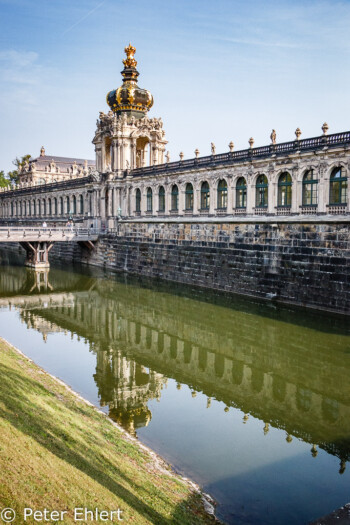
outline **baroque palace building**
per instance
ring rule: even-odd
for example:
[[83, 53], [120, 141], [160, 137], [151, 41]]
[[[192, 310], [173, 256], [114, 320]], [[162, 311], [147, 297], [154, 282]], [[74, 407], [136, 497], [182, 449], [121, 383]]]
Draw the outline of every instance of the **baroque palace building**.
[[150, 92], [139, 87], [134, 48], [130, 43], [125, 52], [122, 86], [107, 93], [108, 113], [100, 112], [93, 141], [97, 158], [93, 161], [46, 155], [43, 146], [39, 157], [30, 160], [19, 173], [19, 184], [11, 189], [3, 189], [0, 193], [0, 221], [5, 222], [64, 222], [71, 216], [75, 221], [97, 226], [113, 228], [118, 219], [168, 221], [178, 219], [209, 221], [249, 217], [253, 220], [278, 216], [302, 217], [307, 215], [328, 216], [349, 214], [348, 181], [350, 166], [350, 132], [328, 134], [328, 125], [323, 123], [321, 136], [302, 140], [299, 127], [295, 132], [295, 140], [277, 144], [275, 130], [270, 134], [271, 144], [261, 147], [254, 147], [254, 139], [250, 137], [248, 150], [235, 151], [233, 141], [229, 145], [229, 152], [216, 154], [215, 144], [211, 144], [211, 155], [200, 158], [200, 152], [196, 149], [194, 158], [184, 161], [182, 152], [178, 161], [171, 163], [161, 118], [150, 118], [146, 115], [154, 102]]

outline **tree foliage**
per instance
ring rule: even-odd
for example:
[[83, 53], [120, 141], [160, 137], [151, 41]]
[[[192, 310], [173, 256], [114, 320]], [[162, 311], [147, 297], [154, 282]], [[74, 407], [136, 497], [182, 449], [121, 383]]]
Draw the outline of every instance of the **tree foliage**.
[[12, 162], [16, 169], [8, 172], [7, 177], [5, 176], [3, 171], [0, 173], [4, 174], [2, 179], [0, 175], [0, 187], [4, 187], [13, 184], [18, 184], [19, 180], [19, 174], [21, 170], [24, 166], [26, 162], [29, 162], [30, 157], [32, 156], [28, 154], [26, 155], [25, 155], [20, 158], [18, 157]]
[[0, 172], [0, 187], [8, 187], [10, 185], [10, 181], [9, 180], [5, 175], [4, 171], [2, 169]]

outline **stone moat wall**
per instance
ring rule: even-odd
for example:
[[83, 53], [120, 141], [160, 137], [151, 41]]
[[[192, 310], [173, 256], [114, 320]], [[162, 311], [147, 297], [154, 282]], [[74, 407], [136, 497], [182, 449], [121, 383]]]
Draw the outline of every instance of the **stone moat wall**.
[[162, 279], [209, 288], [344, 313], [350, 313], [350, 244], [348, 223], [275, 223], [183, 223], [131, 222], [119, 223], [118, 233], [108, 233], [101, 237], [93, 253], [73, 243], [56, 243], [51, 252], [51, 258], [57, 257], [139, 275]]

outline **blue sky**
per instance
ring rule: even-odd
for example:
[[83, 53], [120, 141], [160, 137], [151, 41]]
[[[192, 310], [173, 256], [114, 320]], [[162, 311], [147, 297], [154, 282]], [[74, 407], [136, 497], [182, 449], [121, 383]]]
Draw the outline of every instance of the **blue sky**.
[[154, 105], [149, 115], [163, 118], [171, 159], [176, 161], [181, 150], [186, 158], [193, 157], [197, 147], [203, 155], [210, 154], [210, 143], [215, 142], [218, 153], [228, 150], [228, 144], [232, 139], [237, 149], [248, 147], [248, 139], [253, 135], [256, 146], [268, 144], [272, 127], [276, 129], [278, 141], [293, 140], [296, 127], [301, 127], [303, 138], [320, 134], [323, 122], [327, 121], [332, 132], [349, 130], [350, 40], [350, 1], [309, 1], [165, 0], [30, 0], [0, 0], [0, 169], [11, 170], [11, 161], [17, 156], [29, 153], [35, 158], [44, 144], [47, 154], [94, 158], [92, 141], [98, 111], [108, 111], [105, 99], [106, 93], [120, 85], [124, 48], [130, 41], [136, 46], [140, 86], [149, 89], [154, 96]]

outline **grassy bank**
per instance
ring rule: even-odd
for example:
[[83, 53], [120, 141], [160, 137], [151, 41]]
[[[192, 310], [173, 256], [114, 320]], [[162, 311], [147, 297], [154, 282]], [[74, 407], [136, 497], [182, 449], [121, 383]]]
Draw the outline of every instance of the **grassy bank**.
[[[121, 509], [124, 523], [141, 524], [198, 524], [213, 523], [215, 519], [205, 514], [200, 495], [180, 478], [172, 474], [161, 460], [133, 440], [103, 415], [18, 352], [0, 338], [0, 508], [12, 507], [19, 517], [13, 523], [24, 523], [22, 510], [26, 507], [41, 510], [45, 508], [52, 510], [65, 511], [63, 523], [76, 523], [73, 512], [76, 507], [92, 509], [109, 510]], [[111, 523], [119, 523], [115, 514]], [[25, 523], [35, 523], [30, 517]]]

